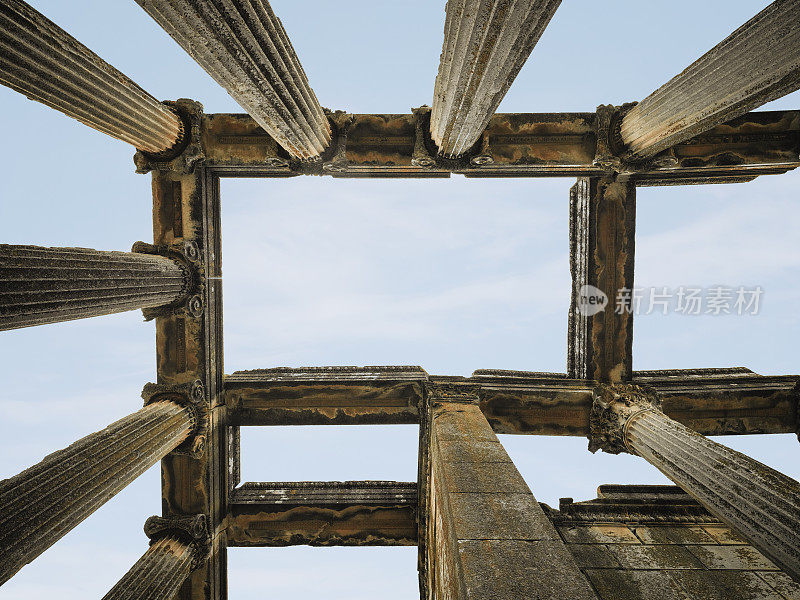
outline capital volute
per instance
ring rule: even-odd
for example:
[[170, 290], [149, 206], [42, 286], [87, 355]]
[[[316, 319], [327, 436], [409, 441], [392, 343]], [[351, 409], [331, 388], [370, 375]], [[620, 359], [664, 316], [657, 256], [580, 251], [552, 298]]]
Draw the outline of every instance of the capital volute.
[[190, 436], [179, 445], [173, 452], [198, 457], [203, 456], [209, 425], [209, 402], [203, 382], [198, 379], [191, 382], [178, 384], [161, 384], [149, 383], [144, 386], [142, 396], [145, 406], [160, 401], [170, 401], [190, 409], [192, 417], [192, 430]]
[[657, 394], [651, 389], [641, 386], [630, 384], [597, 384], [593, 391], [593, 402], [590, 414], [589, 425], [589, 450], [593, 453], [600, 449], [610, 454], [632, 453], [625, 441], [625, 429], [630, 420], [637, 415], [644, 412], [656, 410], [661, 411], [661, 402]]
[[204, 313], [203, 293], [205, 284], [205, 275], [202, 252], [195, 241], [186, 241], [169, 245], [155, 245], [139, 241], [133, 244], [131, 251], [135, 253], [156, 255], [168, 258], [178, 264], [184, 275], [184, 287], [183, 294], [173, 303], [159, 307], [142, 309], [145, 320], [149, 321], [157, 317], [181, 313], [199, 319]]
[[144, 532], [150, 540], [152, 544], [168, 536], [173, 536], [185, 543], [191, 545], [193, 553], [192, 570], [198, 569], [209, 556], [211, 547], [211, 537], [208, 527], [206, 515], [202, 514], [195, 515], [163, 517], [152, 516], [147, 519], [144, 526]]
[[181, 134], [173, 147], [161, 153], [150, 153], [138, 150], [135, 154], [133, 160], [136, 167], [136, 172], [142, 174], [152, 171], [170, 171], [181, 174], [189, 174], [193, 172], [196, 166], [202, 163], [206, 157], [202, 137], [203, 107], [201, 103], [188, 99], [179, 99], [175, 101], [166, 101], [162, 103], [168, 106], [181, 120]]

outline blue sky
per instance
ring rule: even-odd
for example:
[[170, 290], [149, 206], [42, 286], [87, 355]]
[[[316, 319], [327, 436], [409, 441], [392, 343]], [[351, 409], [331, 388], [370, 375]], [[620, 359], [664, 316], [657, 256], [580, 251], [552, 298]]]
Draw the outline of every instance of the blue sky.
[[[573, 179], [471, 181], [458, 177], [431, 181], [356, 181], [309, 178], [223, 181], [223, 261], [225, 308], [225, 370], [328, 364], [418, 364], [435, 374], [468, 374], [478, 367], [564, 371], [569, 279], [567, 256], [568, 191]], [[639, 189], [637, 211], [636, 282], [642, 286], [762, 285], [763, 306], [759, 316], [700, 317], [649, 315], [635, 319], [634, 368], [747, 366], [763, 374], [800, 373], [797, 350], [800, 258], [796, 243], [800, 220], [797, 196], [800, 175], [793, 173], [744, 184]], [[134, 174], [130, 148], [2, 87], [0, 97], [4, 144], [0, 145], [0, 236], [3, 242], [122, 250], [151, 237], [150, 177]], [[763, 1], [596, 2], [565, 0], [499, 109], [504, 112], [593, 111], [596, 105], [641, 99], [767, 4]], [[140, 407], [141, 386], [155, 377], [154, 326], [132, 313], [3, 333], [0, 345], [1, 477], [13, 475], [46, 455]], [[290, 35], [322, 105], [352, 112], [402, 112], [430, 101], [442, 38], [444, 2], [274, 1], [272, 5]], [[1, 600], [100, 598], [147, 547], [142, 522], [160, 510], [158, 467], [139, 479], [0, 589]], [[265, 595], [340, 598], [408, 598], [416, 595], [415, 548], [297, 549], [232, 549], [229, 554], [231, 600], [251, 600]], [[43, 0], [30, 3], [160, 99], [190, 97], [203, 102], [207, 112], [240, 112], [239, 108], [133, 1]], [[249, 428], [243, 435], [243, 476], [247, 480], [415, 479], [416, 427]], [[556, 505], [558, 497], [591, 498], [598, 483], [659, 482], [664, 478], [640, 458], [588, 454], [585, 439], [502, 435], [502, 440], [539, 500]], [[797, 439], [789, 435], [721, 439], [798, 479]], [[767, 108], [800, 109], [800, 94], [794, 93]]]

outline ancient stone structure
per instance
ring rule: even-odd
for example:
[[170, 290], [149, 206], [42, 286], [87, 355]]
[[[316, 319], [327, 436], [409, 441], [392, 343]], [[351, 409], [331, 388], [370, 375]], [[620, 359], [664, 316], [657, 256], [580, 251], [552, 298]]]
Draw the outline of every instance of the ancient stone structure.
[[0, 82], [32, 99], [41, 102], [109, 135], [131, 144], [138, 149], [153, 153], [167, 152], [178, 148], [186, 132], [179, 116], [171, 109], [154, 98], [63, 30], [21, 0], [4, 0], [0, 6]]
[[317, 159], [331, 142], [330, 127], [279, 19], [273, 13], [268, 3], [257, 0], [232, 0], [221, 3], [208, 1], [182, 0], [178, 2], [163, 0], [136, 0], [140, 5], [255, 119], [257, 123], [293, 157], [304, 160]]
[[[102, 315], [137, 309], [154, 309], [176, 305], [187, 298], [194, 285], [191, 266], [183, 254], [175, 252], [172, 258], [141, 252], [108, 252], [79, 248], [48, 248], [0, 244], [0, 268], [4, 274], [4, 301], [0, 311], [0, 329], [4, 330]], [[189, 247], [190, 253], [197, 253], [196, 247]], [[134, 245], [134, 250], [146, 245]]]
[[574, 503], [571, 498], [562, 498], [558, 510], [545, 506], [545, 510], [584, 574], [602, 599], [655, 598], [660, 600], [768, 598], [781, 599], [796, 597], [798, 585], [767, 558], [677, 486], [604, 485], [599, 487], [597, 500]]
[[[441, 155], [452, 158], [465, 154], [479, 139], [508, 89], [531, 53], [562, 0], [526, 0], [518, 2], [467, 0], [449, 0], [447, 4], [443, 47], [434, 89], [434, 96], [430, 118], [430, 133]], [[484, 154], [481, 158], [485, 161], [490, 158]]]
[[[105, 598], [224, 600], [227, 596], [226, 551], [231, 546], [417, 545], [421, 598], [445, 598], [795, 598], [800, 594], [800, 490], [797, 482], [710, 440], [705, 435], [798, 432], [799, 376], [760, 376], [745, 368], [632, 371], [632, 311], [585, 310], [586, 290], [597, 290], [613, 302], [633, 286], [636, 187], [641, 186], [743, 182], [800, 167], [800, 111], [746, 112], [798, 86], [799, 0], [777, 0], [701, 59], [638, 105], [600, 105], [594, 113], [493, 114], [559, 4], [557, 0], [452, 0], [447, 3], [443, 48], [432, 104], [405, 114], [355, 114], [321, 110], [279, 21], [265, 0], [137, 0], [249, 113], [206, 115], [193, 100], [159, 103], [21, 0], [0, 0], [0, 82], [136, 146], [136, 171], [153, 173], [154, 242], [135, 244], [131, 253], [0, 245], [0, 328], [8, 329], [141, 308], [156, 326], [157, 383], [144, 386], [145, 407], [0, 484], [0, 583], [4, 582], [153, 464], [161, 459], [163, 514], [145, 523], [150, 546]], [[436, 376], [417, 366], [270, 368], [223, 375], [221, 298], [220, 177], [316, 174], [338, 177], [448, 177], [452, 172], [472, 177], [576, 177], [569, 201], [572, 285], [566, 373], [478, 370], [469, 377]], [[239, 482], [239, 428], [245, 426], [418, 423], [420, 429], [418, 481]], [[565, 498], [557, 510], [538, 503], [496, 437], [500, 434], [587, 436], [592, 450], [632, 453], [655, 465], [679, 486], [601, 486], [597, 500], [575, 503]]]

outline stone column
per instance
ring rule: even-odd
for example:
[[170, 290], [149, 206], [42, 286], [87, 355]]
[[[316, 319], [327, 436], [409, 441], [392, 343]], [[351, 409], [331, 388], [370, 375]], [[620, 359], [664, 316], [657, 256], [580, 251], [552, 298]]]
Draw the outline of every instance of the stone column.
[[568, 330], [568, 375], [573, 378], [613, 382], [630, 380], [632, 372], [633, 306], [636, 189], [634, 184], [621, 176], [614, 178], [580, 178], [570, 191], [570, 266], [572, 277], [572, 294]]
[[477, 395], [468, 390], [449, 387], [445, 384], [430, 387], [430, 404], [426, 411], [427, 422], [423, 428], [420, 483], [423, 489], [420, 549], [423, 553], [421, 575], [422, 597], [428, 599], [456, 598], [460, 600], [476, 599], [513, 600], [524, 598], [545, 598], [568, 597], [572, 600], [597, 598], [550, 521], [513, 464], [479, 407]]
[[187, 296], [193, 284], [191, 271], [187, 263], [177, 253], [174, 258], [137, 252], [110, 252], [79, 248], [48, 248], [33, 246], [4, 245], [0, 246], [0, 277], [3, 281], [3, 289], [0, 293], [0, 331], [49, 323], [53, 323], [138, 309], [148, 309], [177, 303]]
[[186, 578], [203, 563], [210, 551], [210, 544], [205, 515], [197, 515], [188, 517], [174, 517], [168, 518], [150, 517], [145, 524], [145, 532], [152, 541], [148, 550], [103, 598], [103, 600], [168, 600], [174, 598]]
[[626, 452], [643, 457], [706, 507], [710, 512], [733, 528], [795, 579], [800, 579], [800, 483], [742, 454], [710, 440], [663, 415], [658, 397], [649, 389], [631, 385], [597, 385], [590, 421], [589, 449], [594, 452], [599, 449], [612, 453]]
[[477, 142], [507, 91], [527, 59], [562, 0], [522, 0], [515, 3], [504, 0], [449, 0], [446, 5], [446, 14], [443, 45], [438, 72], [435, 83], [430, 126], [431, 135], [442, 156], [453, 158], [465, 154]]
[[800, 0], [776, 0], [720, 43], [629, 111], [622, 120], [620, 129], [621, 139], [635, 157], [646, 158], [741, 115], [763, 104], [798, 89], [800, 83]]
[[197, 381], [192, 388], [181, 391], [176, 387], [163, 393], [155, 393], [144, 408], [115, 422], [102, 431], [88, 435], [70, 446], [47, 456], [39, 463], [0, 483], [0, 584], [4, 583], [20, 569], [47, 549], [164, 456], [183, 443], [187, 451], [201, 452], [204, 438], [205, 414], [201, 402], [194, 400], [203, 396], [202, 386]]
[[331, 142], [330, 126], [310, 85], [297, 56], [279, 19], [275, 16], [266, 0], [227, 0], [220, 2], [205, 0], [135, 0], [193, 58], [293, 157], [304, 160], [317, 159]]
[[138, 149], [151, 153], [163, 153], [178, 148], [183, 141], [184, 127], [181, 118], [171, 109], [158, 101], [123, 74], [104, 61], [59, 27], [21, 0], [4, 0], [0, 5], [0, 82], [32, 99], [43, 103], [111, 136], [131, 144]]

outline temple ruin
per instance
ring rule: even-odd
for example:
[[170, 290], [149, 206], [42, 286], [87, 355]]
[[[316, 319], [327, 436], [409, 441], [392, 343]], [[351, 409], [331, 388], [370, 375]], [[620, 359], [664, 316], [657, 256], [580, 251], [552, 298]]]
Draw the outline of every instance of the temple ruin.
[[[584, 113], [496, 114], [496, 109], [560, 4], [560, 0], [449, 0], [432, 104], [401, 114], [353, 114], [321, 108], [282, 25], [265, 0], [135, 0], [147, 13], [243, 107], [245, 114], [207, 114], [196, 100], [160, 102], [22, 0], [0, 0], [0, 83], [134, 147], [137, 173], [152, 173], [154, 242], [135, 242], [130, 252], [0, 244], [0, 329], [6, 330], [139, 309], [156, 325], [157, 379], [143, 387], [144, 407], [0, 483], [0, 584], [4, 583], [151, 466], [161, 462], [163, 514], [144, 521], [143, 555], [105, 596], [105, 600], [222, 600], [227, 597], [226, 549], [235, 546], [417, 545], [421, 598], [475, 599], [800, 598], [800, 483], [705, 436], [798, 432], [799, 375], [762, 376], [744, 368], [638, 371], [632, 370], [632, 311], [605, 310], [589, 316], [578, 308], [581, 288], [590, 284], [614, 299], [621, 288], [633, 289], [636, 189], [640, 186], [740, 183], [800, 166], [800, 111], [750, 111], [800, 87], [800, 0], [777, 0], [644, 100]], [[223, 374], [220, 177], [449, 177], [452, 172], [468, 177], [569, 177], [577, 179], [569, 198], [572, 295], [566, 373], [478, 370], [471, 377], [433, 376], [418, 366], [272, 368]], [[239, 433], [241, 426], [419, 424], [418, 481], [239, 482]], [[601, 485], [596, 501], [563, 500], [558, 509], [539, 504], [498, 440], [497, 434], [588, 436], [591, 450], [638, 455], [664, 473], [676, 486]]]

